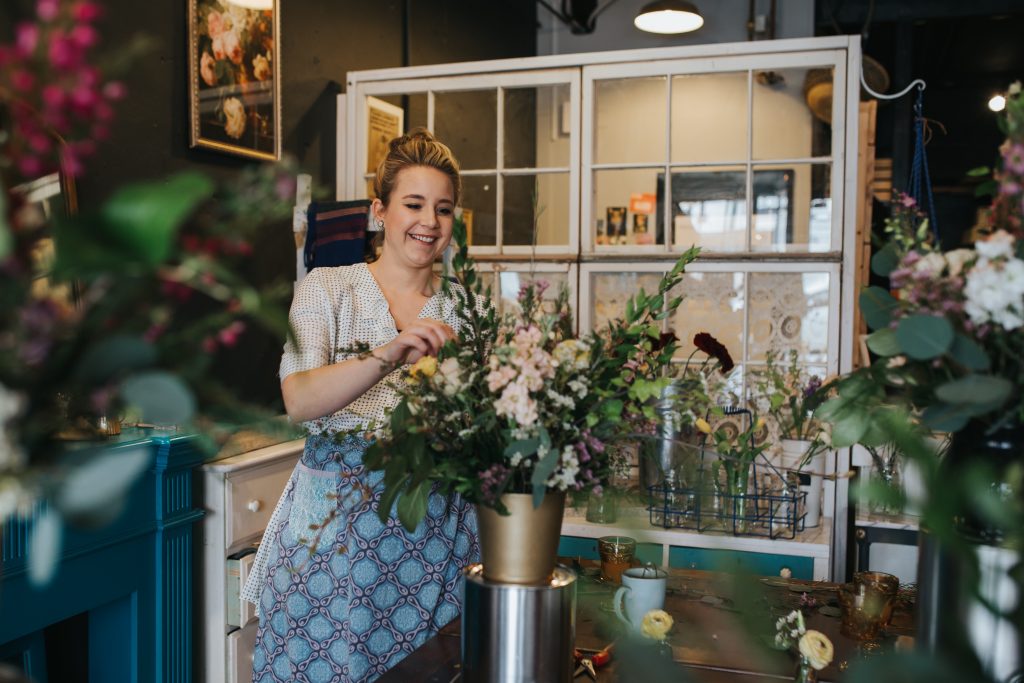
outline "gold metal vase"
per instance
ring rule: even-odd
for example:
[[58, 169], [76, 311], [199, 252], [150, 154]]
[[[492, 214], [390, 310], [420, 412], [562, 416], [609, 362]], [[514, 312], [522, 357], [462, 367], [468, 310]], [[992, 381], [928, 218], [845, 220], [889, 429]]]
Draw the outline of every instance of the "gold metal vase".
[[541, 585], [549, 582], [555, 566], [565, 502], [565, 493], [548, 491], [539, 507], [534, 508], [532, 494], [505, 494], [501, 499], [510, 514], [502, 515], [492, 508], [477, 505], [477, 513], [484, 578], [489, 582], [528, 585]]

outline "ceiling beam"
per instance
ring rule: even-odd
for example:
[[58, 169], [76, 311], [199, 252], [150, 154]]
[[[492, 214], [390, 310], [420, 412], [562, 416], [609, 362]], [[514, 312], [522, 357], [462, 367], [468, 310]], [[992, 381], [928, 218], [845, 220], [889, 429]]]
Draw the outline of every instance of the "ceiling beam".
[[[1019, 14], [1024, 13], [1024, 5], [1018, 0], [875, 0], [871, 23], [910, 20]], [[832, 27], [833, 18], [845, 28], [851, 26], [860, 26], [868, 15], [870, 0], [816, 0], [815, 11], [816, 24], [821, 27]]]

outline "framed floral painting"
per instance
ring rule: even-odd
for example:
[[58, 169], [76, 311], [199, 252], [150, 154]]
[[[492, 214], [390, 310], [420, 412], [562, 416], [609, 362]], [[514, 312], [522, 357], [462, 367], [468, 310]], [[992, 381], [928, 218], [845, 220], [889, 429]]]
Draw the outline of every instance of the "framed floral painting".
[[204, 147], [253, 158], [276, 160], [281, 157], [281, 134], [279, 0], [189, 0], [189, 4], [190, 98], [191, 147]]

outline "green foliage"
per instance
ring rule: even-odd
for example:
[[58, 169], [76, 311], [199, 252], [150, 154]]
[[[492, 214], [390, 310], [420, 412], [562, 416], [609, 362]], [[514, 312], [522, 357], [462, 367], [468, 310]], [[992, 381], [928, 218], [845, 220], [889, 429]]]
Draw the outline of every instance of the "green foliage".
[[859, 298], [860, 310], [869, 327], [876, 330], [888, 326], [892, 319], [892, 315], [898, 307], [898, 302], [888, 291], [876, 286], [870, 286], [862, 291]]

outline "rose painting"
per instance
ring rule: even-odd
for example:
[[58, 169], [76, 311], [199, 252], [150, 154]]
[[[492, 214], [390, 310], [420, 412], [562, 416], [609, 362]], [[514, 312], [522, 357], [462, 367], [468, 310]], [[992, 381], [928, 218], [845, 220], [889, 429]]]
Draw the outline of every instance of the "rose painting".
[[191, 0], [189, 13], [192, 146], [206, 147], [257, 158], [280, 159], [280, 77], [277, 0]]

